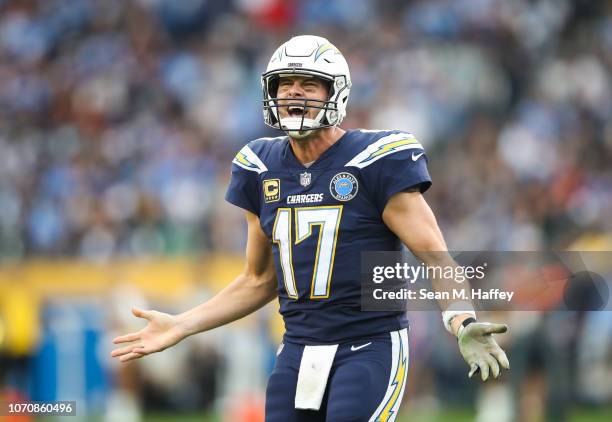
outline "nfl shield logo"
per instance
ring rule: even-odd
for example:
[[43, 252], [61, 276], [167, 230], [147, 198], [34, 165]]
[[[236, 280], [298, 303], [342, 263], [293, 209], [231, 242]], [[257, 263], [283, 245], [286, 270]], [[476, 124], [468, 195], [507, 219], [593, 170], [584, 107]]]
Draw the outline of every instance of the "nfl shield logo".
[[305, 172], [300, 174], [300, 185], [304, 187], [307, 187], [311, 182], [311, 174], [307, 172]]

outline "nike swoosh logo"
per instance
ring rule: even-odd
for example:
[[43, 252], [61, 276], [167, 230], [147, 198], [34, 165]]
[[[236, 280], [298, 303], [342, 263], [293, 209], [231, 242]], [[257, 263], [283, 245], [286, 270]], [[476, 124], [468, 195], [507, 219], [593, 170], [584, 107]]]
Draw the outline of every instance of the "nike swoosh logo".
[[371, 342], [369, 342], [360, 346], [351, 346], [351, 351], [356, 351], [360, 349], [364, 348], [373, 343]]
[[425, 153], [420, 153], [416, 155], [413, 152], [412, 156], [412, 160], [415, 161], [416, 161]]

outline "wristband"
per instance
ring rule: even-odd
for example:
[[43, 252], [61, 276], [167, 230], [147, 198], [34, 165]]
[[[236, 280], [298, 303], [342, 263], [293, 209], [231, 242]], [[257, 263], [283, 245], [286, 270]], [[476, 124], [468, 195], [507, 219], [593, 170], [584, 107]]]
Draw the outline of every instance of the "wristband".
[[478, 321], [473, 317], [468, 317], [462, 321], [457, 331], [457, 337], [459, 337], [464, 329], [470, 324]]
[[465, 314], [469, 314], [475, 318], [476, 314], [474, 309], [471, 303], [459, 301], [453, 303], [442, 313], [442, 317], [443, 321], [445, 327], [448, 332], [454, 335], [454, 333], [451, 327], [451, 322], [453, 318], [459, 315]]

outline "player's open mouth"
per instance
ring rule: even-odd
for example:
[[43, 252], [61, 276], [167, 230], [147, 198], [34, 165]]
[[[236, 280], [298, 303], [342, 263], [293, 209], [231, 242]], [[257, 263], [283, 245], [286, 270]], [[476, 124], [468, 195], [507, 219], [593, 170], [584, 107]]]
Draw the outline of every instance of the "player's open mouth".
[[290, 117], [302, 117], [305, 113], [305, 108], [302, 106], [288, 106], [287, 109], [288, 113]]

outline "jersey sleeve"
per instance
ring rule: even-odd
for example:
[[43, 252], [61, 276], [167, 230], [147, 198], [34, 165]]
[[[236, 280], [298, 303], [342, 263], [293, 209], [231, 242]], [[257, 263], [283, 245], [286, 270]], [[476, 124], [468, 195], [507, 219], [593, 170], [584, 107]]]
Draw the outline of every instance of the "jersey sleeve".
[[231, 179], [224, 198], [229, 202], [239, 207], [249, 211], [259, 216], [260, 212], [259, 183], [259, 174], [267, 170], [265, 165], [247, 144], [238, 152], [232, 162], [232, 166]]
[[431, 186], [431, 179], [427, 167], [427, 159], [423, 146], [409, 133], [394, 133], [383, 137], [372, 143], [368, 147], [353, 158], [347, 165], [359, 168], [364, 181], [377, 207], [382, 211], [390, 197], [399, 192], [415, 189], [424, 192]]
[[259, 216], [260, 212], [260, 207], [258, 195], [258, 182], [255, 175], [241, 168], [234, 164], [232, 167], [231, 178], [225, 196], [226, 201], [251, 212]]
[[431, 186], [431, 180], [427, 166], [427, 157], [422, 149], [412, 149], [398, 152], [382, 159], [379, 164], [378, 181], [375, 194], [377, 204], [382, 211], [390, 197], [399, 192], [410, 190], [417, 190], [423, 193]]

